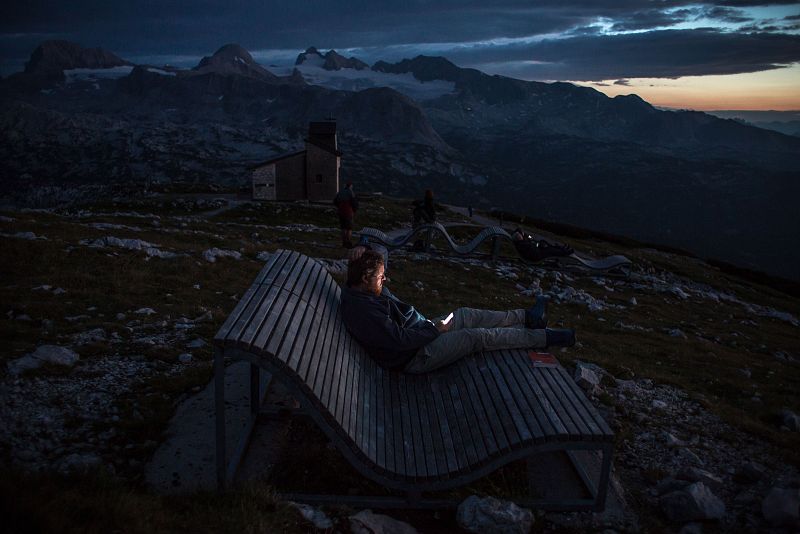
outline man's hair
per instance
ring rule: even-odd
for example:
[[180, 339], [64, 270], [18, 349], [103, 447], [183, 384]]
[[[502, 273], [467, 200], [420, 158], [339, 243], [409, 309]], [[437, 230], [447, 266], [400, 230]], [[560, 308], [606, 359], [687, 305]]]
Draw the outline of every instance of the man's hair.
[[380, 265], [384, 265], [384, 259], [382, 254], [372, 250], [365, 250], [361, 256], [349, 262], [347, 278], [347, 286], [352, 287], [359, 286], [362, 282], [364, 277], [368, 278], [374, 275]]

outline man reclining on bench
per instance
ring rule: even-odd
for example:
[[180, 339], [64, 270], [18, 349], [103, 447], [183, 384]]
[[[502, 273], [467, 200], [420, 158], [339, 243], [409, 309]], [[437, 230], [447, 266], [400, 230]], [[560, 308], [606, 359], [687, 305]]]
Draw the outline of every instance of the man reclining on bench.
[[350, 261], [346, 285], [342, 290], [342, 315], [347, 330], [381, 366], [389, 369], [418, 374], [432, 371], [450, 364], [472, 353], [487, 350], [521, 348], [544, 348], [552, 346], [572, 346], [575, 342], [575, 332], [571, 329], [547, 329], [546, 308], [548, 299], [540, 296], [534, 306], [528, 310], [492, 311], [460, 307], [444, 319], [428, 320], [412, 306], [398, 299], [383, 284], [386, 279], [383, 255], [367, 249], [361, 256]]

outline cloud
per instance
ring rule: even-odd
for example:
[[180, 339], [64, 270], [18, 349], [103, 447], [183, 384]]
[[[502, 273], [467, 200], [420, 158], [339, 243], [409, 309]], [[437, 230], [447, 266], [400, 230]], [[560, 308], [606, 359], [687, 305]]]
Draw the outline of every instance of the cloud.
[[[708, 29], [693, 30], [666, 30], [620, 35], [589, 36], [544, 41], [502, 50], [489, 48], [473, 56], [473, 66], [480, 69], [483, 64], [492, 72], [528, 79], [584, 81], [652, 77], [676, 78], [684, 76], [730, 74], [769, 70], [800, 61], [800, 35], [758, 33], [752, 34], [727, 33]], [[462, 55], [461, 60], [470, 59]]]

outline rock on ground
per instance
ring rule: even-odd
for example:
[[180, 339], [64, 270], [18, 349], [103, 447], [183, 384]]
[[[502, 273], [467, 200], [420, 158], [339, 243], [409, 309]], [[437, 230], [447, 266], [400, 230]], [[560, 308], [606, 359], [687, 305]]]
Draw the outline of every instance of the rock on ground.
[[355, 534], [416, 534], [417, 530], [410, 525], [385, 515], [372, 513], [370, 510], [363, 510], [349, 517], [351, 531]]
[[528, 534], [534, 522], [534, 516], [530, 509], [521, 508], [514, 503], [497, 499], [493, 497], [480, 498], [472, 494], [459, 505], [457, 512], [457, 522], [461, 527], [470, 532], [484, 534]]
[[333, 527], [333, 523], [327, 516], [325, 513], [311, 506], [306, 504], [289, 501], [289, 504], [297, 509], [306, 520], [313, 524], [316, 529], [329, 529]]
[[701, 482], [695, 482], [682, 490], [671, 492], [661, 497], [659, 502], [663, 513], [672, 521], [682, 523], [697, 520], [720, 519], [725, 515], [725, 504]]
[[54, 345], [41, 345], [34, 352], [12, 361], [7, 364], [10, 374], [17, 375], [27, 370], [35, 369], [46, 363], [70, 367], [74, 366], [79, 359], [79, 355], [70, 349]]

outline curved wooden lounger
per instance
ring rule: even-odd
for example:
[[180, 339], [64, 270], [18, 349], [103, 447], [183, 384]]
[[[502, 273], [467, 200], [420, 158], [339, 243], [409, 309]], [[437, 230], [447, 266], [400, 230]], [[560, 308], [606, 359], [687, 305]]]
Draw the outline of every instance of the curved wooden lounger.
[[460, 254], [468, 254], [474, 252], [481, 243], [488, 239], [504, 238], [511, 241], [511, 237], [502, 227], [496, 226], [487, 226], [481, 232], [465, 245], [460, 245], [453, 240], [444, 226], [440, 223], [421, 224], [412, 229], [406, 234], [392, 238], [380, 230], [373, 228], [365, 227], [360, 230], [360, 235], [369, 237], [389, 248], [396, 248], [401, 247], [412, 241], [417, 235], [424, 234], [428, 232], [437, 231], [444, 237], [450, 247], [456, 252]]
[[[361, 229], [360, 234], [376, 241], [389, 248], [396, 248], [401, 247], [412, 241], [417, 235], [436, 230], [443, 235], [451, 249], [460, 254], [468, 254], [474, 252], [480, 244], [488, 239], [493, 239], [493, 259], [497, 254], [498, 239], [505, 239], [513, 244], [513, 238], [501, 226], [490, 226], [486, 227], [466, 245], [460, 245], [455, 242], [442, 224], [438, 223], [420, 225], [406, 234], [393, 238], [375, 228], [365, 227]], [[600, 259], [593, 259], [574, 253], [568, 256], [555, 256], [541, 260], [551, 262], [582, 267], [597, 271], [607, 271], [630, 266], [631, 262], [628, 258], [622, 255], [615, 255]]]
[[[217, 416], [217, 473], [221, 488], [234, 477], [240, 457], [234, 457], [229, 464], [225, 449], [224, 392], [224, 356], [251, 362], [251, 398], [254, 420], [265, 392], [259, 390], [259, 369], [265, 369], [284, 384], [341, 453], [361, 474], [388, 488], [404, 492], [408, 498], [351, 498], [335, 496], [291, 495], [292, 499], [314, 502], [355, 502], [373, 506], [429, 507], [454, 505], [450, 502], [420, 500], [421, 492], [459, 487], [484, 476], [510, 462], [546, 451], [600, 450], [604, 456], [596, 485], [580, 468], [573, 453], [569, 453], [591, 497], [563, 501], [545, 500], [520, 502], [547, 509], [603, 509], [613, 444], [613, 432], [560, 365], [534, 366], [524, 350], [479, 353], [428, 375], [411, 375], [387, 371], [376, 364], [347, 332], [340, 315], [340, 288], [319, 262], [295, 252], [282, 250], [274, 254], [214, 338]], [[245, 451], [251, 425], [238, 453]]]

